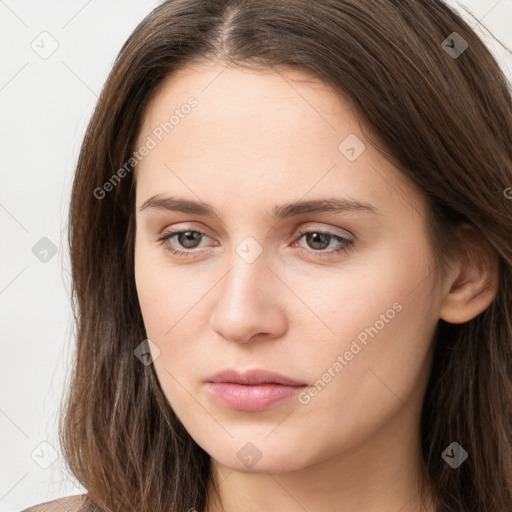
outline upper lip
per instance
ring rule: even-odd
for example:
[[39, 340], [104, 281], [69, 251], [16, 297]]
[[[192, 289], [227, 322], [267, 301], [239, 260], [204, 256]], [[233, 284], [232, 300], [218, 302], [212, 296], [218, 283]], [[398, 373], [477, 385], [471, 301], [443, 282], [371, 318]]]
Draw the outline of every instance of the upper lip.
[[248, 385], [268, 384], [272, 383], [277, 384], [295, 386], [300, 386], [305, 385], [305, 383], [294, 380], [278, 373], [269, 371], [262, 369], [252, 369], [241, 372], [234, 369], [225, 369], [214, 374], [207, 379], [208, 382], [233, 383]]

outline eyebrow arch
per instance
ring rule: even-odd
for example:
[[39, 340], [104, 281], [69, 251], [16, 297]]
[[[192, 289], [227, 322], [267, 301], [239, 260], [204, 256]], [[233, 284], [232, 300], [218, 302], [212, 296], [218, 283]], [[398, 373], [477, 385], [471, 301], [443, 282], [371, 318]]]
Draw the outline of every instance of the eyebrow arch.
[[[309, 213], [332, 212], [340, 212], [363, 211], [373, 213], [377, 213], [378, 209], [374, 206], [368, 203], [360, 202], [352, 199], [336, 197], [304, 201], [297, 201], [273, 207], [272, 216], [277, 219], [283, 219]], [[173, 197], [163, 197], [157, 194], [151, 197], [144, 202], [139, 210], [154, 209], [169, 211], [176, 211], [204, 216], [212, 216], [219, 217], [217, 210], [213, 206], [203, 202], [199, 202]]]

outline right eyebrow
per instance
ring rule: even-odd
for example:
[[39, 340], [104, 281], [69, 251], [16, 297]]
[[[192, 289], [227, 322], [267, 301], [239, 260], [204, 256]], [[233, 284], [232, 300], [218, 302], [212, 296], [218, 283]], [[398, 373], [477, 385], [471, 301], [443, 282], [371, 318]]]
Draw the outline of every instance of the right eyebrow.
[[151, 197], [145, 201], [139, 209], [140, 212], [146, 209], [152, 209], [172, 211], [177, 211], [185, 213], [190, 213], [205, 216], [218, 216], [214, 207], [204, 202], [198, 202], [180, 198], [172, 197], [163, 197], [157, 194], [157, 195]]

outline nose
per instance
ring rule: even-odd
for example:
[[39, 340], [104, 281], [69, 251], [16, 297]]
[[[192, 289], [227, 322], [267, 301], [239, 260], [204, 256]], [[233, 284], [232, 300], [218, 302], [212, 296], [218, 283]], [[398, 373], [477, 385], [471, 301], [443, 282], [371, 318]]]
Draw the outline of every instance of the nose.
[[229, 270], [225, 276], [217, 286], [217, 300], [210, 316], [210, 326], [212, 330], [227, 340], [239, 343], [247, 343], [257, 337], [267, 340], [282, 336], [287, 330], [287, 318], [283, 303], [286, 299], [284, 286], [268, 265], [266, 253], [261, 254], [256, 260], [249, 263], [238, 255], [234, 253]]

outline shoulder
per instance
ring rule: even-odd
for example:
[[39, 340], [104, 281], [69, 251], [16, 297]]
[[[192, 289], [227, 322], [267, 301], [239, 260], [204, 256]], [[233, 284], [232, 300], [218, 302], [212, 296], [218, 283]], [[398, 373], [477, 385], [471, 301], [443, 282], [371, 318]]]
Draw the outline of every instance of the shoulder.
[[79, 512], [80, 508], [87, 502], [87, 498], [86, 494], [69, 496], [35, 505], [23, 510], [22, 512]]

